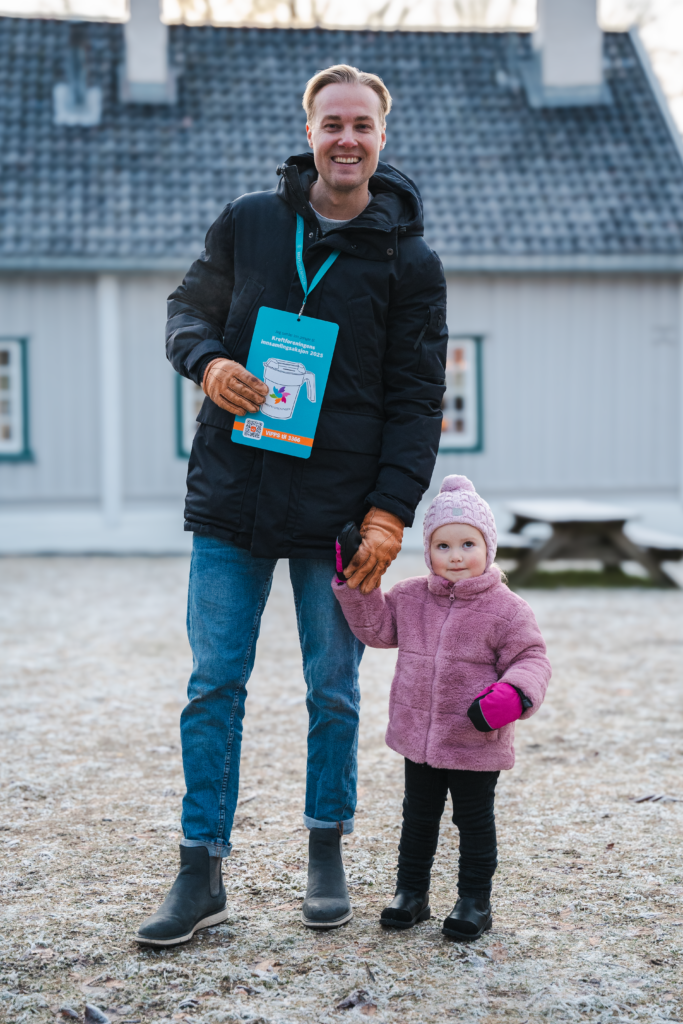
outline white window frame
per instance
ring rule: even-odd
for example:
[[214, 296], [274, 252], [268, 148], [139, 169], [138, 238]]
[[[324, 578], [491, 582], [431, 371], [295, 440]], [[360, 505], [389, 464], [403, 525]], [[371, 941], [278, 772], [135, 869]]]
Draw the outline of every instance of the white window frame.
[[196, 419], [200, 408], [205, 396], [201, 388], [192, 381], [177, 374], [176, 379], [176, 453], [179, 458], [187, 459], [190, 455], [193, 441], [198, 425]]
[[0, 336], [0, 461], [26, 461], [32, 458], [29, 445], [28, 426], [28, 386], [27, 363], [27, 338]]
[[[443, 404], [444, 418], [440, 444], [440, 452], [479, 452], [483, 450], [483, 403], [482, 336], [473, 334], [451, 334], [449, 338], [446, 371], [446, 391]], [[458, 416], [455, 404], [459, 398], [463, 403], [462, 415]], [[460, 349], [465, 357], [456, 362], [456, 353]], [[462, 430], [455, 430], [456, 421], [462, 422]]]

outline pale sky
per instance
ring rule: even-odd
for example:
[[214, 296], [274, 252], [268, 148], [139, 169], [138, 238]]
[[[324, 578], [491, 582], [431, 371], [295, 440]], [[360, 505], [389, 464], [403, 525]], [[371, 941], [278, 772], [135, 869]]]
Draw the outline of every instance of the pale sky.
[[[173, 23], [229, 25], [247, 24], [268, 27], [292, 25], [357, 28], [369, 26], [380, 28], [402, 27], [406, 28], [509, 27], [531, 29], [535, 23], [536, 0], [162, 0], [163, 20]], [[683, 132], [683, 0], [599, 0], [599, 17], [603, 29], [624, 29], [635, 23], [639, 24], [642, 37], [679, 126]], [[0, 0], [0, 14], [113, 20], [120, 21], [127, 19], [128, 0]]]

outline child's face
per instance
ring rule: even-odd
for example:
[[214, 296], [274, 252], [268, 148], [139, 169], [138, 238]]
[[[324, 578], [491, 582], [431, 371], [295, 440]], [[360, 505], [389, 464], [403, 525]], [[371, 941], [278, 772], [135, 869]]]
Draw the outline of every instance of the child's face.
[[487, 550], [484, 538], [479, 530], [469, 525], [453, 523], [438, 528], [432, 535], [430, 546], [430, 554], [433, 571], [437, 575], [451, 581], [456, 581], [480, 576], [484, 573], [487, 559]]

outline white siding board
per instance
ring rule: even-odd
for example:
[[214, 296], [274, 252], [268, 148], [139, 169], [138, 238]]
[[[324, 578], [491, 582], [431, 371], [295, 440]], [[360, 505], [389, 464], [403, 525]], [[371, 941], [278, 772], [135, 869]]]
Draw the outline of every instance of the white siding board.
[[99, 485], [98, 468], [98, 427], [97, 412], [98, 388], [94, 278], [84, 275], [59, 276], [18, 274], [0, 276], [0, 334], [28, 336], [29, 412], [29, 436], [34, 462], [0, 462], [0, 504], [30, 501], [91, 501], [97, 499]]
[[177, 457], [176, 442], [175, 373], [165, 356], [166, 298], [179, 284], [178, 277], [171, 275], [123, 276], [120, 289], [121, 304], [122, 346], [124, 362], [124, 497], [129, 501], [177, 499], [184, 497], [187, 460]]
[[[683, 379], [678, 340], [683, 334], [680, 282], [674, 277], [449, 275], [448, 323], [452, 333], [483, 334], [484, 406], [484, 451], [439, 456], [434, 483], [448, 472], [464, 472], [489, 495], [638, 493], [673, 497], [680, 489], [683, 464], [680, 386]], [[95, 275], [0, 275], [0, 334], [29, 337], [30, 437], [34, 463], [0, 463], [0, 504], [100, 501], [98, 405], [104, 386], [98, 365]], [[165, 299], [178, 282], [173, 274], [122, 276], [120, 286], [124, 395], [124, 497], [128, 503], [183, 500], [187, 463], [176, 454], [175, 374], [164, 356]]]
[[484, 450], [480, 453], [442, 455], [438, 460], [435, 479], [449, 471], [470, 474], [480, 488], [492, 494], [647, 491], [670, 495], [680, 486], [679, 354], [675, 342], [680, 325], [675, 277], [449, 276], [448, 324], [451, 332], [484, 334]]

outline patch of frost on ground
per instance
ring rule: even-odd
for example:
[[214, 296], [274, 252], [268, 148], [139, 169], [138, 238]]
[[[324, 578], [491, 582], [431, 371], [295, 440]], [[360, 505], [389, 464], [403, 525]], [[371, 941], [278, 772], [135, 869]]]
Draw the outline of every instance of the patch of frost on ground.
[[[385, 933], [376, 921], [393, 888], [401, 797], [401, 760], [382, 743], [395, 653], [367, 650], [362, 667], [363, 697], [357, 830], [344, 844], [355, 918], [339, 931], [318, 934], [302, 929], [298, 917], [305, 886], [306, 834], [301, 822], [306, 728], [300, 656], [286, 566], [279, 566], [263, 626], [248, 704], [234, 854], [224, 866], [231, 916], [224, 925], [204, 932], [186, 947], [158, 953], [139, 949], [130, 939], [137, 922], [157, 906], [175, 875], [183, 785], [177, 728], [190, 662], [184, 627], [187, 559], [3, 559], [0, 581], [0, 684], [2, 688], [0, 810], [2, 932], [0, 936], [0, 1019], [16, 1022], [68, 1021], [59, 1009], [71, 1006], [82, 1021], [86, 1002], [99, 1007], [112, 1022], [219, 1024], [307, 1024], [360, 1019], [421, 1024], [454, 1019], [476, 1022], [682, 1021], [680, 958], [683, 927], [681, 677], [683, 593], [653, 591], [526, 592], [547, 639], [554, 672], [547, 703], [533, 719], [517, 727], [517, 767], [501, 776], [496, 800], [501, 862], [494, 885], [494, 930], [472, 946], [455, 945], [440, 935], [440, 922], [456, 899], [457, 839], [445, 814], [432, 891], [433, 920], [407, 933]], [[419, 559], [407, 554], [390, 571], [393, 580], [425, 571]], [[354, 1008], [337, 1010], [338, 1003], [357, 991], [368, 993]]]

